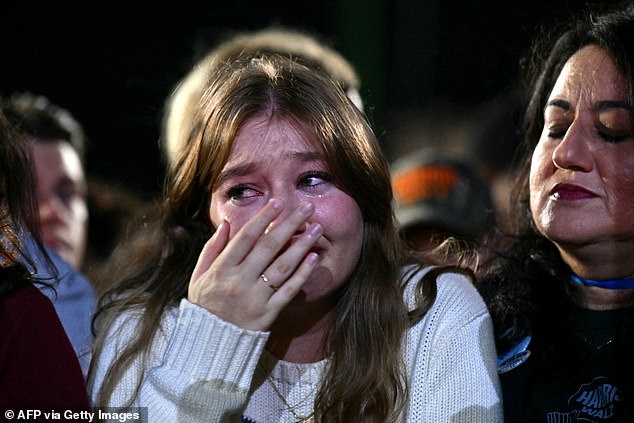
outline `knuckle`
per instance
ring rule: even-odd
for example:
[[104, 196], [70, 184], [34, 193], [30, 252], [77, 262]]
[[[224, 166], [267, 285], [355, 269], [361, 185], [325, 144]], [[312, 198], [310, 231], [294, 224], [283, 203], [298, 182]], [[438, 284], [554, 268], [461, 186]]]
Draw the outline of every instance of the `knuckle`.
[[280, 275], [284, 277], [291, 273], [295, 266], [291, 266], [287, 261], [283, 260], [282, 260], [275, 263], [275, 269]]
[[276, 250], [280, 248], [280, 244], [274, 237], [270, 236], [264, 236], [261, 241], [264, 248], [271, 250]]

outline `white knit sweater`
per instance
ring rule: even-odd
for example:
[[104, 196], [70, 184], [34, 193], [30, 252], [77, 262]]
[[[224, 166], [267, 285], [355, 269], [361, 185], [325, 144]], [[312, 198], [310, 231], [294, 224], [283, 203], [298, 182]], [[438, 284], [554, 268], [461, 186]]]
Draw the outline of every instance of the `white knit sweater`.
[[[243, 416], [256, 423], [285, 423], [298, 421], [274, 390], [282, 394], [297, 415], [310, 415], [320, 379], [328, 361], [304, 364], [278, 361], [263, 350], [269, 333], [245, 330], [222, 320], [206, 310], [183, 299], [178, 307], [165, 312], [148, 361], [142, 369], [139, 361], [127, 371], [108, 402], [114, 407], [124, 404], [132, 395], [141, 372], [145, 372], [140, 392], [133, 405], [147, 407], [150, 422], [240, 422]], [[421, 423], [455, 423], [502, 422], [502, 406], [491, 320], [483, 301], [468, 279], [458, 274], [444, 274], [439, 278], [437, 299], [425, 318], [408, 330], [404, 343], [404, 350], [410, 393], [403, 421]], [[135, 336], [135, 326], [142, 317], [140, 313], [128, 313], [120, 317], [108, 337], [110, 342], [96, 359], [94, 376], [89, 387], [93, 401], [110, 365], [123, 345]], [[405, 300], [410, 307], [414, 306], [415, 278], [405, 290]], [[263, 369], [271, 370], [271, 377], [266, 380]]]

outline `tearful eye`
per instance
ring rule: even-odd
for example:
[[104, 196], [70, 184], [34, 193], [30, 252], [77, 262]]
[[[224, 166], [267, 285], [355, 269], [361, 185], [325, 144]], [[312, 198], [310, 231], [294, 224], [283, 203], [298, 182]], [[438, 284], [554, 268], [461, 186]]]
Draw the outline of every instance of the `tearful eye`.
[[237, 204], [247, 201], [258, 196], [259, 192], [253, 188], [247, 185], [238, 185], [227, 190], [225, 195], [227, 199]]
[[320, 185], [329, 183], [333, 180], [329, 175], [323, 172], [311, 172], [300, 176], [298, 184], [299, 186], [311, 188], [320, 186]]

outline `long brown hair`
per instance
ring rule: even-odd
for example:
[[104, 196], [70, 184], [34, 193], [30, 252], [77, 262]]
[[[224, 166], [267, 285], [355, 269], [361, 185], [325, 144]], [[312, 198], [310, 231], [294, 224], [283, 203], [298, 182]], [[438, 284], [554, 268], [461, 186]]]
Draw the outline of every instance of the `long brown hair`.
[[[284, 57], [273, 55], [246, 56], [216, 69], [203, 96], [184, 152], [167, 175], [165, 196], [156, 218], [143, 231], [144, 241], [136, 246], [138, 254], [131, 254], [129, 247], [114, 255], [120, 259], [116, 267], [124, 272], [113, 289], [102, 297], [96, 319], [98, 329], [95, 354], [97, 360], [109, 327], [120, 312], [138, 307], [143, 309], [143, 321], [139, 323], [137, 335], [111, 366], [100, 392], [98, 405], [105, 405], [123, 372], [139, 356], [146, 357], [163, 312], [185, 298], [190, 277], [203, 244], [212, 234], [214, 229], [208, 220], [208, 206], [214, 185], [227, 159], [238, 128], [249, 118], [263, 111], [302, 122], [314, 130], [336, 184], [356, 201], [363, 214], [364, 230], [360, 261], [339, 297], [333, 324], [326, 340], [325, 350], [330, 358], [329, 366], [316, 401], [316, 416], [319, 421], [357, 421], [380, 422], [395, 421], [403, 409], [407, 395], [407, 381], [403, 372], [401, 348], [403, 335], [411, 321], [402, 298], [401, 268], [405, 263], [405, 255], [394, 224], [391, 187], [387, 162], [365, 117], [346, 96], [344, 91], [325, 74]], [[425, 288], [425, 309], [433, 302], [436, 288]], [[418, 310], [411, 318], [418, 320], [425, 310]]]

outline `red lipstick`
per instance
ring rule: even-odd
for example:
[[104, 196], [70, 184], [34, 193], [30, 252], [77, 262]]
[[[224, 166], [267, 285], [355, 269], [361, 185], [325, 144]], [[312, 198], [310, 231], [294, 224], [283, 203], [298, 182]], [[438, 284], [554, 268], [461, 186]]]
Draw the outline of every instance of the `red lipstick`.
[[556, 200], [571, 201], [580, 200], [597, 197], [594, 193], [580, 186], [572, 184], [566, 183], [557, 183], [551, 191], [550, 196]]

